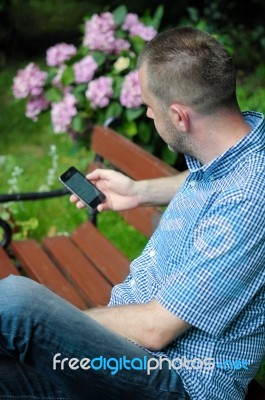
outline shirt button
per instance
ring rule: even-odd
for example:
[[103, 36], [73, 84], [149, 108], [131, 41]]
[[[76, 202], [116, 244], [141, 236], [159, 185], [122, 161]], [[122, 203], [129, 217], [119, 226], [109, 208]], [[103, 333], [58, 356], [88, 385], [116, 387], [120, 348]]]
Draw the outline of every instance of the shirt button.
[[149, 253], [150, 258], [151, 257], [154, 257], [155, 255], [155, 250], [151, 250]]
[[193, 187], [197, 186], [196, 185], [196, 181], [194, 180], [190, 182], [190, 186]]

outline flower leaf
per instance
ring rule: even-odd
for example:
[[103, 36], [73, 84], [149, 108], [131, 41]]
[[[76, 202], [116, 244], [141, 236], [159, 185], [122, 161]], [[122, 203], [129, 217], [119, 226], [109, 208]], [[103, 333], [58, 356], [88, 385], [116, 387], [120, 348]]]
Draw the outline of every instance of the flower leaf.
[[48, 72], [48, 76], [45, 84], [47, 86], [51, 84], [52, 84], [53, 79], [56, 77], [58, 71], [57, 68], [53, 67], [54, 68], [50, 68]]
[[83, 132], [85, 128], [85, 122], [83, 118], [78, 114], [77, 114], [73, 119], [71, 124], [74, 131], [79, 132]]
[[113, 98], [115, 99], [119, 99], [123, 82], [124, 80], [123, 78], [119, 76], [115, 76], [114, 78], [113, 76]]
[[153, 129], [151, 125], [148, 123], [144, 121], [140, 121], [139, 125], [138, 123], [139, 131], [138, 129], [138, 134], [142, 142], [146, 144], [149, 143], [149, 142], [151, 138]]
[[71, 66], [67, 66], [64, 71], [62, 75], [61, 81], [64, 86], [67, 86], [73, 83], [74, 81], [74, 75], [73, 68]]
[[52, 87], [46, 91], [45, 94], [46, 99], [51, 102], [59, 102], [63, 97], [63, 96], [59, 88], [53, 87]]
[[87, 86], [87, 83], [81, 83], [83, 84], [79, 84], [73, 89], [72, 93], [75, 95], [82, 93], [84, 93], [87, 88], [88, 84]]
[[134, 36], [130, 38], [132, 39], [131, 40], [134, 51], [138, 54], [142, 51], [145, 46], [145, 40], [138, 36]]
[[106, 55], [103, 53], [99, 51], [94, 51], [92, 52], [91, 53], [91, 54], [98, 65], [99, 66], [103, 65], [105, 63], [106, 59]]
[[151, 22], [151, 24], [157, 31], [159, 27], [164, 13], [164, 6], [162, 5], [160, 5], [156, 10]]
[[142, 107], [134, 109], [126, 109], [125, 114], [126, 112], [126, 118], [129, 120], [127, 121], [132, 121], [136, 119], [144, 113], [145, 109]]
[[135, 136], [138, 132], [136, 123], [133, 121], [127, 121], [122, 124], [122, 130], [126, 136], [131, 137]]
[[167, 146], [164, 146], [162, 149], [162, 159], [169, 164], [173, 166], [176, 161], [178, 156], [177, 153], [175, 153], [169, 150]]
[[114, 117], [116, 118], [121, 116], [123, 110], [122, 109], [121, 105], [117, 102], [114, 101], [113, 103], [112, 101], [108, 107], [106, 115], [106, 119], [110, 117]]
[[115, 21], [118, 26], [121, 25], [124, 20], [127, 13], [127, 8], [123, 5], [122, 5], [118, 7], [112, 12]]

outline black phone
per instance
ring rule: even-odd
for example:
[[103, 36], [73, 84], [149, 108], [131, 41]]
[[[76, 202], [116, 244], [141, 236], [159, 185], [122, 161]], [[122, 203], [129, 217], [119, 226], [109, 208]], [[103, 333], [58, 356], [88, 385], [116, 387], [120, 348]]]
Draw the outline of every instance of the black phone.
[[99, 204], [103, 202], [106, 198], [104, 194], [83, 175], [79, 170], [72, 166], [59, 177], [60, 181], [87, 206], [92, 209], [96, 209]]

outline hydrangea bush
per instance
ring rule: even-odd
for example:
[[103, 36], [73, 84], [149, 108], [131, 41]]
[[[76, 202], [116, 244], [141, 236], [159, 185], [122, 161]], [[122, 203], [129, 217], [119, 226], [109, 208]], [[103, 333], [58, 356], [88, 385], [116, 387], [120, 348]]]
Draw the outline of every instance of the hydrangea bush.
[[125, 6], [120, 6], [112, 12], [104, 12], [100, 14], [96, 14], [85, 20], [81, 45], [77, 47], [72, 44], [60, 43], [48, 48], [46, 55], [47, 71], [42, 71], [37, 64], [31, 63], [23, 69], [19, 70], [13, 82], [13, 95], [18, 99], [26, 99], [26, 116], [36, 122], [41, 112], [50, 112], [53, 132], [57, 133], [84, 134], [92, 123], [102, 124], [110, 117], [119, 118], [119, 131], [128, 136], [139, 136], [141, 141], [147, 143], [150, 139], [152, 130], [151, 125], [144, 116], [145, 108], [142, 104], [138, 76], [136, 69], [137, 57], [147, 41], [151, 40], [157, 33], [163, 12], [163, 7], [159, 6], [152, 18], [148, 13], [140, 19], [138, 15], [133, 13], [128, 13]]

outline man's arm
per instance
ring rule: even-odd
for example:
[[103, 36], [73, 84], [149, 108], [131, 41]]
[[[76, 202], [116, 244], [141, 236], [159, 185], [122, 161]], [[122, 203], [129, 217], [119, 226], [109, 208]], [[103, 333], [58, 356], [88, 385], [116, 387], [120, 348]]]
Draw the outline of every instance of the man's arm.
[[155, 206], [164, 205], [168, 204], [176, 193], [181, 187], [189, 174], [189, 171], [184, 171], [173, 176], [154, 179], [144, 180], [138, 181], [136, 182], [138, 197], [139, 205], [148, 206], [150, 205]]
[[120, 306], [106, 307], [97, 308], [85, 311], [86, 314], [109, 329], [121, 335], [150, 350], [159, 350], [163, 348], [181, 334], [191, 327], [191, 325], [177, 317], [163, 307], [157, 302], [157, 301], [153, 301], [146, 304], [132, 304]]
[[[180, 188], [188, 175], [188, 171], [182, 172], [170, 177], [159, 178], [155, 179], [136, 181], [116, 171], [104, 169], [97, 169], [87, 175], [87, 178], [93, 182], [106, 196], [106, 201], [98, 206], [98, 211], [108, 210], [109, 209], [119, 211], [131, 209], [141, 205], [161, 205], [168, 204], [174, 195]], [[84, 204], [73, 194], [70, 198], [71, 202], [75, 202], [78, 208], [83, 208]]]

